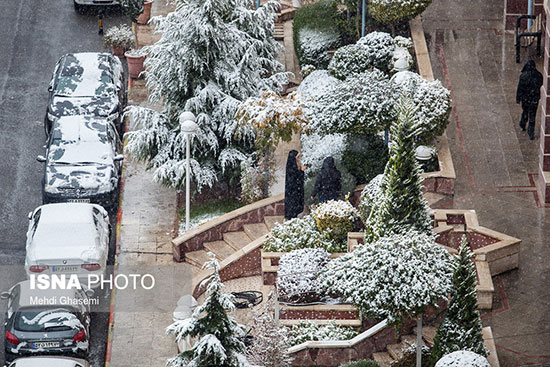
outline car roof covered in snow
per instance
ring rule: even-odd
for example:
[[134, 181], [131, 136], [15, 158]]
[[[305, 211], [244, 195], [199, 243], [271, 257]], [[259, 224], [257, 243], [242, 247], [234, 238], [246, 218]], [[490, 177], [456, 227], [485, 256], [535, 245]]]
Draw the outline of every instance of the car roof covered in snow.
[[76, 366], [88, 367], [89, 363], [83, 360], [64, 357], [59, 357], [35, 356], [33, 357], [21, 358], [14, 361], [9, 367], [78, 367]]
[[55, 95], [61, 96], [72, 97], [97, 96], [114, 92], [114, 87], [113, 80], [114, 76], [110, 61], [110, 55], [106, 53], [83, 52], [83, 53], [66, 54], [63, 58], [60, 74], [59, 74], [55, 88]]

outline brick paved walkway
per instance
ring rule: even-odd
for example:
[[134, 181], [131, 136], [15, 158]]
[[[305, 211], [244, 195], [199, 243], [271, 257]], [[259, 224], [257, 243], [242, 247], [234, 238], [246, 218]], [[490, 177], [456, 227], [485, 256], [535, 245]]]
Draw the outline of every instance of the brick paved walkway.
[[[535, 186], [538, 161], [539, 116], [535, 132], [535, 141], [530, 141], [526, 133], [521, 131], [518, 125], [521, 109], [515, 102], [515, 88], [526, 54], [522, 54], [522, 64], [515, 64], [514, 36], [503, 32], [503, 0], [472, 1], [435, 0], [423, 15], [423, 23], [429, 46], [434, 75], [451, 89], [454, 105], [451, 122], [447, 131], [457, 175], [454, 201], [441, 204], [441, 206], [477, 210], [480, 222], [485, 226], [522, 239], [519, 270], [506, 273], [495, 278], [496, 296], [493, 312], [483, 315], [484, 325], [491, 325], [494, 334], [501, 366], [541, 365], [550, 363], [550, 292], [548, 285], [550, 248], [545, 238], [550, 232], [550, 219], [545, 208], [541, 208]], [[542, 70], [541, 59], [537, 59], [538, 69]]]

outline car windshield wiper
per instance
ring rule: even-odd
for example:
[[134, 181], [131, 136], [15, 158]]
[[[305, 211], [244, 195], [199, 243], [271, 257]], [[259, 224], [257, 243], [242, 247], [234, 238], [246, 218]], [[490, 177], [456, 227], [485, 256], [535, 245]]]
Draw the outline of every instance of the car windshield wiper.
[[89, 161], [91, 162], [77, 162], [73, 163], [73, 165], [80, 166], [90, 166], [88, 165], [95, 166], [100, 166], [105, 165], [105, 164], [98, 162], [93, 162]]
[[72, 165], [75, 163], [70, 162], [60, 161], [56, 161], [51, 163], [53, 164], [51, 165]]

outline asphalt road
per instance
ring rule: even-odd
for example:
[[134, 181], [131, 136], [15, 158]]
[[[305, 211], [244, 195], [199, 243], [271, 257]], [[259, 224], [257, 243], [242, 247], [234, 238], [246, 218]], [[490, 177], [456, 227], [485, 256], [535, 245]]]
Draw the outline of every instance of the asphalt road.
[[[97, 15], [94, 10], [82, 15], [75, 13], [72, 0], [7, 0], [2, 2], [3, 10], [0, 14], [0, 240], [0, 291], [6, 290], [18, 281], [24, 279], [24, 270], [19, 266], [24, 263], [27, 214], [41, 204], [41, 181], [43, 166], [35, 160], [36, 156], [44, 153], [45, 138], [43, 124], [47, 101], [47, 87], [56, 62], [65, 52], [104, 51], [102, 36], [98, 35]], [[104, 360], [108, 314], [93, 314], [91, 329], [91, 361], [94, 367], [103, 366]], [[104, 28], [124, 22], [128, 19], [115, 10], [106, 10], [104, 18]], [[3, 366], [4, 332], [2, 325], [0, 339], [0, 366]], [[5, 301], [0, 301], [0, 325], [4, 324]], [[103, 300], [108, 303], [108, 296]]]

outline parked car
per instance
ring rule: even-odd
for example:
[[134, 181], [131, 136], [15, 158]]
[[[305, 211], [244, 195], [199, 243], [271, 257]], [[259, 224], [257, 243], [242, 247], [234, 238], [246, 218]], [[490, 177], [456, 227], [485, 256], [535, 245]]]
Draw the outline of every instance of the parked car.
[[20, 358], [11, 363], [6, 367], [92, 367], [86, 360], [73, 358], [63, 357], [35, 356], [37, 357], [32, 357]]
[[124, 73], [120, 60], [109, 53], [84, 52], [69, 54], [62, 56], [55, 66], [54, 72], [48, 88], [49, 94], [49, 99], [45, 121], [46, 135], [50, 132], [53, 122], [62, 116], [87, 115], [106, 118], [114, 122], [121, 133], [122, 129], [122, 115], [126, 100], [126, 96], [124, 84]]
[[107, 211], [101, 205], [81, 203], [59, 203], [42, 205], [29, 214], [29, 224], [27, 234], [25, 268], [28, 275], [41, 273], [46, 274], [76, 274], [83, 284], [88, 284], [89, 275], [95, 275], [100, 277], [105, 275], [109, 244], [110, 225]]
[[65, 116], [55, 120], [47, 145], [46, 156], [38, 156], [37, 161], [46, 163], [42, 182], [43, 186], [43, 203], [68, 202], [89, 202], [99, 204], [108, 209], [116, 208], [123, 156], [122, 151], [122, 144], [114, 126], [110, 121], [86, 116]]
[[75, 10], [80, 13], [83, 13], [85, 5], [86, 6], [104, 6], [119, 5], [119, 1], [113, 0], [73, 0]]
[[[84, 291], [76, 288], [66, 289], [50, 289], [42, 290], [37, 287], [32, 287], [31, 282], [27, 280], [17, 284], [8, 291], [1, 293], [1, 297], [8, 300], [8, 304], [5, 325], [5, 359], [9, 362], [21, 357], [36, 355], [68, 355], [86, 358], [88, 354], [90, 317], [89, 299]], [[17, 366], [33, 366], [27, 361], [23, 362], [19, 361]]]

